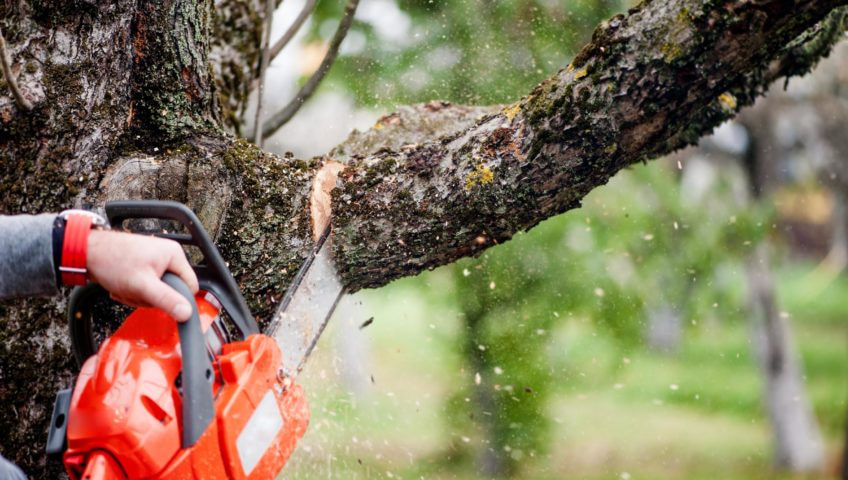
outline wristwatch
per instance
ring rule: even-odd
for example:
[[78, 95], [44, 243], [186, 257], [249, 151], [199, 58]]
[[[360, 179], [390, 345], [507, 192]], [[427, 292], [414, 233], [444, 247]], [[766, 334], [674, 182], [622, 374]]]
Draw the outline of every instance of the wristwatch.
[[57, 280], [60, 285], [84, 285], [88, 282], [87, 261], [87, 240], [91, 229], [108, 229], [108, 223], [102, 216], [90, 211], [78, 209], [70, 209], [62, 212], [55, 218], [53, 232], [53, 249], [54, 263], [57, 267]]

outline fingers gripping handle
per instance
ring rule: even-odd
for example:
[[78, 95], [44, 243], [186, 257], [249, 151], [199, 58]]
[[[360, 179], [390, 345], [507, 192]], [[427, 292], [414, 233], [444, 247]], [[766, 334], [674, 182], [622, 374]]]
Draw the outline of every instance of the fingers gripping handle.
[[177, 276], [171, 273], [166, 273], [161, 280], [175, 290], [188, 300], [193, 313], [187, 322], [177, 322], [182, 358], [182, 392], [183, 396], [182, 411], [183, 424], [182, 437], [182, 447], [186, 448], [195, 444], [214, 418], [215, 414], [214, 401], [212, 395], [212, 385], [213, 375], [212, 366], [206, 348], [196, 302], [188, 286]]
[[169, 201], [146, 200], [109, 201], [105, 206], [106, 213], [113, 227], [121, 227], [124, 221], [131, 219], [166, 219], [178, 222], [188, 231], [188, 235], [173, 233], [158, 233], [157, 236], [174, 240], [187, 245], [193, 245], [199, 248], [204, 258], [204, 264], [194, 266], [202, 289], [212, 292], [223, 305], [244, 338], [254, 333], [259, 333], [259, 328], [225, 262], [210, 237], [193, 211], [181, 203]]

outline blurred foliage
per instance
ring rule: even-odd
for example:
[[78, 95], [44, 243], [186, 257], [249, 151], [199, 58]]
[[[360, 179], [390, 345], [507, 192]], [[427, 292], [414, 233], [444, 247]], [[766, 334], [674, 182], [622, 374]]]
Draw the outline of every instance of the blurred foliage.
[[[384, 9], [386, 15], [393, 14], [397, 7], [410, 21], [407, 30], [400, 35], [384, 33], [375, 27], [376, 22], [357, 20], [346, 40], [349, 50], [336, 61], [327, 81], [349, 90], [361, 105], [388, 106], [441, 99], [464, 104], [488, 104], [512, 102], [557, 70], [566, 66], [576, 50], [589, 40], [596, 25], [621, 9], [619, 0], [464, 0], [460, 1], [440, 0], [378, 0], [370, 3], [373, 10]], [[312, 40], [329, 38], [341, 14], [343, 1], [321, 0], [317, 8], [310, 36]], [[361, 10], [367, 7], [364, 1], [356, 18], [371, 18]]]
[[[441, 290], [459, 307], [465, 328], [457, 346], [465, 353], [467, 366], [481, 382], [468, 383], [452, 398], [453, 424], [458, 431], [474, 431], [481, 439], [483, 449], [476, 460], [482, 467], [493, 462], [503, 466], [502, 473], [515, 473], [517, 462], [545, 452], [550, 420], [546, 403], [557, 382], [572, 381], [585, 366], [571, 364], [557, 349], [561, 342], [551, 336], [565, 320], [594, 323], [625, 351], [641, 346], [646, 319], [652, 309], [663, 307], [672, 310], [685, 324], [695, 328], [703, 322], [733, 322], [743, 307], [739, 284], [733, 273], [740, 270], [744, 255], [771, 227], [771, 209], [741, 209], [731, 192], [733, 173], [721, 177], [702, 198], [688, 198], [682, 189], [678, 171], [663, 163], [649, 167], [642, 165], [615, 177], [606, 188], [588, 195], [581, 210], [542, 222], [530, 235], [520, 234], [509, 242], [486, 251], [480, 258], [463, 260], [452, 266], [452, 284]], [[485, 459], [494, 455], [500, 460]]]
[[[413, 478], [454, 479], [493, 478], [481, 472], [481, 459], [500, 451], [503, 471], [521, 478], [547, 479], [570, 478], [593, 479], [627, 478], [674, 479], [784, 479], [770, 467], [771, 436], [762, 405], [761, 375], [753, 358], [742, 299], [745, 277], [742, 259], [760, 237], [774, 234], [771, 209], [742, 212], [731, 198], [737, 175], [727, 164], [709, 189], [698, 194], [682, 178], [674, 162], [663, 161], [625, 171], [587, 197], [582, 208], [549, 220], [482, 255], [365, 293], [375, 322], [364, 331], [373, 344], [370, 388], [364, 395], [354, 394], [323, 376], [338, 359], [331, 349], [318, 353], [305, 373], [314, 423], [289, 470], [292, 478]], [[791, 317], [804, 363], [808, 391], [832, 453], [841, 442], [847, 387], [844, 313], [848, 310], [848, 278], [828, 276], [811, 265], [794, 261], [775, 263], [782, 307]], [[673, 356], [644, 349], [641, 341], [646, 309], [660, 294], [684, 310], [685, 339]], [[663, 275], [688, 287], [657, 291]], [[480, 405], [480, 392], [488, 394], [490, 405]], [[687, 292], [682, 300], [672, 296], [677, 291]]]

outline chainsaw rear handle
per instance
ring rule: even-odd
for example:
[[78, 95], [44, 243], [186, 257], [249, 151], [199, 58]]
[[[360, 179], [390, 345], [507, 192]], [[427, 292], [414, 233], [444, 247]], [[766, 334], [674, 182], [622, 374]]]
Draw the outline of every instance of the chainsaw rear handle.
[[161, 280], [182, 295], [190, 303], [192, 310], [191, 318], [184, 322], [177, 322], [182, 360], [182, 410], [183, 426], [181, 443], [183, 449], [194, 445], [215, 417], [215, 408], [212, 394], [213, 372], [202, 331], [197, 304], [189, 287], [175, 274], [167, 272]]
[[84, 286], [75, 287], [72, 291], [68, 301], [67, 322], [68, 322], [71, 344], [71, 351], [75, 358], [77, 367], [81, 367], [87, 358], [96, 353], [98, 347], [92, 329], [93, 308], [99, 299], [109, 299], [109, 294], [103, 287], [95, 283], [91, 283]]
[[190, 234], [160, 232], [153, 234], [158, 237], [174, 240], [182, 244], [195, 246], [202, 252], [204, 263], [193, 267], [197, 275], [201, 289], [211, 292], [220, 302], [239, 330], [243, 339], [252, 334], [259, 333], [259, 328], [248, 307], [236, 283], [219, 252], [194, 212], [182, 203], [172, 201], [150, 200], [122, 200], [109, 202], [105, 206], [105, 211], [111, 225], [116, 228], [122, 228], [124, 221], [131, 219], [155, 219], [176, 221], [187, 230]]

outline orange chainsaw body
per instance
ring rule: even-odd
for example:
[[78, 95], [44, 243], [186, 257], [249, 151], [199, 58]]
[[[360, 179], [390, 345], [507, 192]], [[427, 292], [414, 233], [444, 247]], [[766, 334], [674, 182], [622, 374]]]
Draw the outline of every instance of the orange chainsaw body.
[[[279, 376], [282, 356], [277, 344], [266, 335], [252, 334], [243, 340], [223, 344], [217, 352], [209, 347], [215, 377], [212, 385], [216, 416], [193, 446], [181, 448], [182, 397], [179, 385], [182, 366], [179, 335], [173, 319], [157, 309], [140, 308], [135, 310], [83, 365], [72, 393], [67, 419], [67, 449], [64, 454], [65, 468], [72, 479], [100, 480], [111, 479], [274, 479], [281, 470], [306, 430], [309, 412], [302, 388]], [[208, 332], [220, 313], [215, 301], [202, 291], [195, 297], [203, 331]]]

